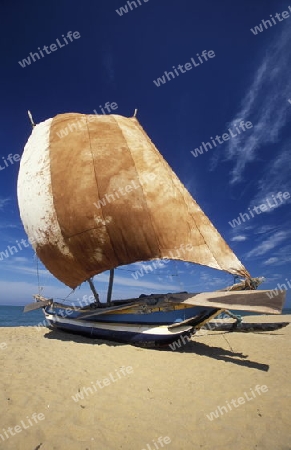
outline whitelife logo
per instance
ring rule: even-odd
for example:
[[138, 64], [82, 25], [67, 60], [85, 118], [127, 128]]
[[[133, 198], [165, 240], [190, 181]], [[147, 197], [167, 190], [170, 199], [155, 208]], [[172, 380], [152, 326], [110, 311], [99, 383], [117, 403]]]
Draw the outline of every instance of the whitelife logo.
[[[135, 9], [139, 7], [137, 6], [142, 6], [141, 0], [138, 0], [134, 1], [127, 1], [127, 4], [126, 4], [118, 9], [114, 11], [120, 16], [124, 16], [122, 15], [125, 14], [129, 12], [128, 7], [129, 5], [130, 10], [134, 10], [133, 9], [132, 5], [134, 5]], [[150, 0], [143, 0], [144, 3], [146, 3]], [[137, 5], [137, 2], [139, 4]]]
[[[254, 213], [258, 215], [262, 212], [266, 212], [272, 210], [273, 208], [277, 208], [282, 205], [284, 201], [288, 200], [290, 197], [290, 192], [279, 192], [275, 195], [272, 194], [272, 198], [268, 197], [265, 200], [265, 202], [258, 206], [254, 206], [253, 209], [248, 208], [248, 212], [242, 213], [235, 219], [227, 223], [233, 228], [242, 224], [242, 220], [244, 223], [245, 221], [255, 217]], [[272, 203], [272, 199], [273, 201], [275, 203]]]
[[[283, 13], [276, 13], [274, 18], [272, 14], [270, 14], [271, 20], [262, 20], [260, 25], [254, 27], [249, 30], [255, 35], [264, 31], [264, 29], [269, 29], [267, 28], [271, 27], [279, 22], [282, 22], [285, 18], [286, 19], [290, 17], [291, 10], [291, 6], [287, 6], [290, 12], [290, 14], [287, 10], [282, 12]], [[276, 22], [275, 18], [275, 16], [278, 21], [278, 22]], [[280, 14], [282, 15], [282, 18], [280, 18]], [[272, 23], [271, 21], [272, 19]], [[272, 24], [273, 21], [273, 25]]]
[[[35, 58], [36, 56], [38, 61], [41, 57], [44, 58], [45, 56], [50, 54], [55, 51], [59, 48], [65, 47], [67, 45], [75, 39], [79, 39], [81, 36], [79, 32], [77, 31], [73, 32], [69, 30], [66, 37], [62, 35], [63, 40], [65, 44], [58, 39], [56, 39], [57, 46], [54, 42], [48, 47], [49, 46], [45, 46], [41, 49], [39, 46], [38, 49], [39, 53], [37, 52], [34, 53], [30, 52], [29, 56], [21, 61], [17, 61], [23, 69], [24, 68], [37, 60]], [[67, 39], [67, 37], [70, 41], [69, 43]], [[50, 51], [48, 49], [49, 47]], [[44, 50], [45, 54], [43, 52]]]
[[9, 258], [9, 256], [12, 256], [20, 250], [23, 250], [23, 245], [25, 248], [29, 247], [29, 244], [33, 244], [31, 243], [35, 240], [31, 239], [28, 239], [28, 244], [27, 241], [24, 239], [23, 239], [19, 242], [20, 241], [16, 240], [16, 243], [18, 247], [18, 250], [16, 246], [14, 246], [14, 245], [6, 247], [6, 250], [0, 252], [0, 261], [3, 261], [4, 258]]
[[[12, 155], [11, 153], [5, 158], [6, 157], [2, 157], [4, 165], [3, 167], [0, 163], [0, 171], [4, 170], [5, 168], [9, 167], [9, 166], [14, 164], [14, 162], [19, 162], [20, 158], [20, 156], [21, 155], [17, 154]], [[9, 160], [9, 164], [8, 162]]]
[[[153, 83], [158, 87], [159, 87], [167, 82], [177, 77], [182, 73], [182, 74], [186, 73], [186, 71], [192, 70], [193, 67], [197, 67], [204, 63], [206, 61], [208, 61], [216, 56], [213, 50], [208, 50], [210, 51], [203, 50], [202, 54], [201, 55], [198, 53], [196, 54], [198, 61], [191, 57], [191, 62], [188, 62], [183, 65], [178, 65], [177, 68], [173, 65], [173, 71], [168, 71], [170, 72], [165, 71], [163, 76], [158, 78], [156, 79], [158, 80], [153, 80]], [[202, 56], [204, 58], [204, 62], [202, 58]], [[179, 69], [180, 73], [178, 72]]]
[[[28, 238], [28, 241], [24, 239], [21, 239], [21, 241], [16, 240], [15, 244], [19, 247], [14, 246], [14, 245], [6, 247], [5, 251], [0, 252], [0, 261], [3, 261], [4, 258], [9, 258], [9, 256], [12, 256], [20, 250], [21, 251], [23, 250], [23, 246], [25, 249], [31, 245], [33, 246], [36, 242], [36, 238]], [[52, 233], [57, 230], [59, 230], [59, 226], [57, 222], [55, 225], [50, 228], [50, 229]]]
[[157, 440], [152, 440], [154, 446], [153, 448], [151, 443], [149, 443], [145, 446], [147, 447], [142, 449], [143, 450], [159, 450], [159, 449], [164, 447], [164, 444], [168, 444], [171, 443], [171, 440], [169, 436], [165, 436], [165, 437], [160, 436]]
[[[61, 316], [62, 318], [66, 318], [72, 314], [75, 312], [73, 311], [78, 311], [78, 308], [90, 305], [94, 299], [93, 295], [90, 296], [84, 295], [81, 300], [78, 298], [76, 303], [73, 302], [67, 305], [67, 309], [64, 311], [58, 311], [58, 316]], [[51, 324], [51, 322], [56, 323], [58, 320], [56, 315], [53, 315], [50, 323], [46, 318], [41, 322], [34, 326], [38, 331], [42, 329], [44, 328], [42, 327], [49, 327]]]
[[[20, 425], [17, 425], [13, 427], [9, 427], [6, 429], [3, 428], [3, 432], [0, 433], [0, 437], [3, 441], [7, 440], [11, 436], [14, 436], [22, 431], [24, 430], [22, 429], [27, 429], [38, 423], [38, 421], [41, 421], [45, 419], [45, 417], [43, 413], [33, 413], [31, 417], [31, 419], [27, 416], [28, 417], [24, 420], [26, 421], [21, 420]], [[32, 420], [33, 418], [34, 422], [33, 424]], [[10, 433], [10, 436], [9, 435], [8, 433]]]
[[181, 244], [179, 248], [175, 248], [175, 255], [172, 250], [169, 252], [169, 256], [162, 259], [158, 259], [154, 261], [150, 264], [143, 264], [140, 270], [137, 270], [130, 275], [136, 280], [142, 277], [147, 274], [152, 272], [156, 269], [161, 269], [165, 267], [165, 264], [169, 263], [171, 259], [181, 258], [181, 254], [180, 251], [184, 254], [187, 252], [192, 250], [193, 248], [192, 244]]
[[[108, 194], [107, 194], [96, 203], [93, 203], [96, 208], [99, 209], [107, 204], [115, 201], [120, 198], [120, 193], [122, 196], [126, 196], [126, 195], [134, 190], [141, 188], [143, 186], [140, 184], [136, 185], [135, 180], [131, 180], [130, 184], [127, 185], [123, 187], [120, 187], [113, 192]], [[155, 180], [156, 176], [157, 175], [150, 173], [152, 174], [146, 174], [140, 177], [144, 183], [150, 183]]]
[[[92, 113], [92, 115], [87, 115], [78, 119], [77, 119], [63, 128], [58, 132], [56, 133], [60, 140], [61, 139], [67, 136], [71, 132], [81, 130], [85, 130], [87, 127], [87, 121], [92, 123], [95, 119], [95, 117]], [[114, 102], [106, 102], [104, 106], [100, 105], [99, 106], [103, 115], [110, 114], [112, 114], [112, 111], [117, 109], [118, 108], [118, 104]], [[100, 115], [98, 111], [95, 108], [93, 111], [95, 115]], [[104, 107], [108, 111], [106, 112], [104, 111]]]
[[0, 350], [5, 350], [7, 347], [7, 343], [3, 342], [1, 343], [0, 344]]
[[263, 393], [267, 392], [269, 388], [265, 385], [259, 386], [261, 385], [256, 385], [255, 389], [250, 388], [251, 393], [250, 397], [247, 392], [243, 392], [244, 396], [239, 397], [235, 400], [236, 399], [232, 399], [230, 402], [226, 401], [226, 406], [218, 406], [217, 409], [209, 414], [206, 414], [207, 418], [211, 421], [212, 421], [225, 413], [229, 413], [228, 412], [233, 410], [233, 409], [230, 404], [230, 403], [236, 408], [246, 403], [246, 400], [251, 401], [255, 399], [257, 394], [253, 391], [255, 390], [259, 396]]
[[[270, 291], [267, 291], [266, 293], [270, 299], [279, 294], [279, 291], [282, 292], [285, 290], [286, 291], [289, 289], [287, 288], [291, 289], [291, 282], [290, 284], [291, 279], [289, 280], [286, 278], [285, 278], [287, 285], [284, 283], [282, 284], [278, 283], [276, 288]], [[288, 288], [287, 286], [288, 284]]]
[[222, 144], [226, 141], [230, 140], [230, 138], [233, 138], [241, 134], [241, 129], [244, 133], [247, 129], [254, 127], [250, 121], [244, 122], [242, 119], [237, 127], [236, 122], [234, 125], [235, 130], [237, 134], [234, 132], [229, 128], [227, 133], [222, 134], [222, 136], [218, 135], [214, 138], [211, 136], [210, 138], [213, 145], [213, 147], [210, 142], [203, 142], [201, 143], [203, 144], [191, 151], [191, 154], [195, 157], [199, 156], [199, 153], [201, 156], [204, 152], [206, 152], [214, 147], [217, 147], [217, 143], [221, 145]]
[[76, 403], [80, 400], [84, 400], [84, 392], [86, 396], [90, 395], [87, 393], [93, 394], [98, 391], [98, 388], [101, 389], [123, 378], [121, 376], [125, 377], [129, 374], [133, 373], [133, 369], [132, 366], [124, 366], [119, 369], [116, 369], [114, 375], [111, 371], [108, 375], [108, 377], [104, 378], [102, 381], [98, 380], [95, 383], [91, 381], [92, 387], [82, 387], [82, 388], [79, 392], [72, 396], [72, 398]]

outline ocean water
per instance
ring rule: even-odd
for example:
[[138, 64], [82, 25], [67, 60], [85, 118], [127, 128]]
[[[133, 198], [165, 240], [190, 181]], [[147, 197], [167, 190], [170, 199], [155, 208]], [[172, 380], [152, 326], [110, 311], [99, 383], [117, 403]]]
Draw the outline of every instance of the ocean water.
[[[7, 327], [30, 326], [34, 326], [44, 322], [44, 316], [42, 310], [37, 310], [26, 313], [23, 313], [24, 306], [0, 306], [0, 327]], [[242, 316], [254, 315], [256, 314], [248, 312], [240, 311], [234, 311], [233, 310], [234, 314], [238, 314]], [[291, 314], [291, 308], [287, 308], [283, 310], [283, 314]]]
[[32, 326], [37, 325], [42, 322], [43, 322], [44, 318], [44, 314], [43, 314], [42, 310], [37, 310], [26, 313], [23, 312], [24, 306], [0, 306], [0, 327], [9, 327], [28, 326]]

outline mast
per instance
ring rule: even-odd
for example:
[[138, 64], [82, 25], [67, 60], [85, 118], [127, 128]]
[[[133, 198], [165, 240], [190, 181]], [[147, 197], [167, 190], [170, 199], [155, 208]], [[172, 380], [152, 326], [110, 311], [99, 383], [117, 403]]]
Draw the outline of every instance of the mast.
[[96, 290], [92, 280], [90, 277], [88, 280], [87, 280], [89, 284], [95, 299], [95, 301], [98, 305], [99, 307], [101, 303], [100, 304], [99, 296]]
[[107, 305], [110, 305], [111, 303], [112, 292], [114, 276], [114, 269], [110, 269], [110, 275], [108, 288], [107, 297]]
[[31, 112], [28, 110], [28, 112], [27, 110], [28, 114], [32, 127], [33, 129], [36, 125], [33, 120]]

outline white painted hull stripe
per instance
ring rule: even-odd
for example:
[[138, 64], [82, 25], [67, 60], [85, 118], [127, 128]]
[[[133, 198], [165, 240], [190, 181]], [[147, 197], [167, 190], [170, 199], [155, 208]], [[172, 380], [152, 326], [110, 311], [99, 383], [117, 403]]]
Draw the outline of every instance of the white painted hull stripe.
[[68, 324], [86, 328], [92, 328], [113, 331], [128, 332], [135, 333], [150, 334], [170, 336], [178, 335], [182, 332], [190, 331], [194, 327], [190, 326], [182, 326], [177, 330], [169, 330], [167, 325], [158, 326], [154, 325], [142, 325], [122, 324], [116, 323], [112, 324], [108, 323], [100, 323], [93, 322], [69, 319], [63, 318], [59, 318], [58, 316], [45, 313], [46, 318], [54, 324], [55, 323], [59, 325], [64, 324]]

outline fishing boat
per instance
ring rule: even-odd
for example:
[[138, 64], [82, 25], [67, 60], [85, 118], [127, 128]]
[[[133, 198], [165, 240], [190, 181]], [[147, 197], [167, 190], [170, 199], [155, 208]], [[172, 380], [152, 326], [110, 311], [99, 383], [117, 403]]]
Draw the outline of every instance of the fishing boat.
[[[129, 118], [118, 115], [89, 115], [74, 113], [60, 114], [36, 125], [32, 121], [33, 129], [21, 158], [17, 191], [21, 220], [37, 256], [52, 275], [73, 290], [87, 281], [95, 298], [89, 305], [76, 307], [44, 297], [39, 294], [35, 295], [35, 303], [26, 306], [26, 311], [41, 307], [49, 326], [93, 337], [147, 346], [170, 343], [182, 336], [191, 334], [224, 310], [241, 310], [272, 314], [281, 314], [286, 292], [281, 292], [274, 298], [265, 290], [256, 290], [263, 279], [252, 277], [181, 182], [140, 125], [135, 115]], [[220, 291], [197, 293], [184, 292], [146, 295], [125, 300], [111, 299], [115, 268], [133, 263], [164, 259], [188, 262], [210, 267], [239, 277], [240, 282]], [[106, 303], [101, 302], [93, 280], [93, 276], [110, 270], [110, 276]]]

